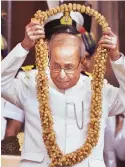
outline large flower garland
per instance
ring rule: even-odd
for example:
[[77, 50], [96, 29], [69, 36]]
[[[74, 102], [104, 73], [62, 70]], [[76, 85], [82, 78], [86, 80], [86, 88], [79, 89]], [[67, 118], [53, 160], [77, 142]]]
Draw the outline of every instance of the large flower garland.
[[[36, 51], [36, 64], [38, 69], [37, 82], [37, 95], [39, 103], [39, 109], [41, 121], [41, 125], [43, 132], [43, 137], [51, 162], [50, 166], [52, 167], [61, 166], [71, 166], [76, 164], [80, 162], [86, 158], [91, 154], [92, 150], [97, 144], [99, 139], [100, 125], [100, 120], [102, 113], [101, 114], [102, 108], [102, 92], [104, 76], [106, 68], [106, 66], [107, 50], [99, 46], [95, 57], [95, 64], [93, 72], [92, 89], [91, 109], [90, 116], [90, 121], [88, 129], [88, 135], [85, 143], [79, 148], [75, 151], [67, 154], [65, 156], [63, 153], [60, 149], [58, 145], [56, 140], [56, 136], [55, 132], [53, 128], [53, 119], [49, 104], [49, 95], [48, 80], [45, 71], [48, 65], [48, 50], [46, 41], [43, 40], [43, 39], [39, 39], [41, 40], [38, 40], [36, 46], [35, 45]], [[104, 17], [99, 13], [91, 8], [90, 7], [78, 4], [71, 4], [71, 3], [67, 5], [65, 4], [52, 9], [45, 12], [38, 10], [32, 19], [36, 19], [39, 23], [43, 24], [46, 19], [50, 16], [54, 15], [62, 11], [65, 15], [65, 12], [76, 11], [87, 14], [94, 17], [101, 26], [103, 31], [108, 27], [108, 25]]]

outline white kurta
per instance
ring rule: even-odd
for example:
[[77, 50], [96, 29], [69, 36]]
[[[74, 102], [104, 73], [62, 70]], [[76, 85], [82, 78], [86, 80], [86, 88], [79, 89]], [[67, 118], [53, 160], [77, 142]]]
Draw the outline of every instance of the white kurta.
[[14, 105], [7, 101], [2, 98], [1, 100], [2, 106], [1, 104], [2, 108], [1, 109], [2, 117], [7, 118], [13, 119], [19, 121], [23, 123], [24, 121], [24, 111]]
[[[15, 81], [14, 77], [17, 71], [20, 67], [25, 59], [28, 52], [22, 48], [19, 43], [11, 52], [2, 62], [2, 93], [3, 97], [15, 104], [19, 107], [25, 111], [25, 136], [20, 167], [48, 167], [50, 160], [48, 157], [44, 143], [42, 137], [42, 132], [39, 113], [38, 108], [38, 103], [36, 93], [36, 85], [35, 78], [37, 71], [34, 72], [34, 77], [29, 77], [25, 83], [17, 78]], [[84, 143], [87, 137], [88, 124], [90, 120], [90, 112], [91, 90], [91, 81], [88, 77], [84, 76], [80, 76], [78, 83], [73, 87], [69, 89], [62, 93], [61, 91], [57, 89], [49, 77], [49, 88], [50, 96], [49, 101], [52, 113], [54, 120], [54, 129], [56, 133], [57, 142], [59, 146], [64, 153], [68, 153], [74, 151]], [[99, 141], [97, 145], [93, 150], [90, 156], [85, 160], [72, 167], [105, 167], [103, 159], [104, 132], [106, 122], [108, 115], [114, 115], [123, 112], [124, 110], [122, 98], [125, 99], [125, 61], [123, 55], [118, 61], [113, 63], [113, 68], [117, 75], [117, 77], [121, 86], [120, 89], [115, 88], [107, 83], [104, 84], [103, 93], [103, 104], [100, 135]]]
[[23, 110], [22, 110], [9, 102], [2, 98], [1, 101], [1, 140], [4, 139], [6, 128], [6, 126], [7, 122], [5, 118], [8, 118], [16, 120], [22, 122], [24, 122], [24, 114]]

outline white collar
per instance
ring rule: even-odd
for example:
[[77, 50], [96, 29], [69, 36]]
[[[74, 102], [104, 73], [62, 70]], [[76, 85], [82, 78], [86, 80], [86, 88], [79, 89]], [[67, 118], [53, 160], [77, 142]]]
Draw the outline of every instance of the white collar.
[[68, 94], [71, 92], [71, 93], [75, 90], [76, 90], [81, 86], [84, 84], [84, 80], [89, 79], [90, 81], [89, 77], [83, 76], [85, 75], [80, 74], [80, 77], [77, 83], [75, 83], [77, 84], [72, 87], [63, 91], [63, 90], [58, 89], [56, 85], [54, 83], [50, 77], [49, 75], [48, 80], [49, 86], [55, 89], [59, 92], [65, 94], [69, 93]]

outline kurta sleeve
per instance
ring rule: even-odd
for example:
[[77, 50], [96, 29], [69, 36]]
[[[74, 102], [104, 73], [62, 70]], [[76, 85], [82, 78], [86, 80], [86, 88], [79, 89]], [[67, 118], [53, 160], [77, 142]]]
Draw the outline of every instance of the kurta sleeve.
[[124, 55], [121, 55], [121, 56], [117, 61], [113, 62], [111, 62], [112, 67], [116, 77], [118, 81], [120, 86], [118, 87], [120, 88], [113, 87], [113, 86], [109, 84], [107, 85], [108, 89], [108, 96], [107, 94], [109, 109], [109, 116], [117, 115], [121, 113], [125, 112], [125, 59]]
[[22, 65], [28, 53], [29, 52], [24, 49], [23, 48], [20, 43], [8, 54], [8, 56], [2, 61], [1, 66], [1, 94], [3, 98], [19, 107], [19, 108], [23, 109], [23, 105], [27, 96], [28, 92], [27, 86], [20, 80], [19, 79], [15, 79], [15, 74], [16, 76], [17, 72]]
[[24, 111], [14, 105], [9, 102], [6, 101], [5, 107], [3, 112], [3, 116], [4, 118], [8, 118], [13, 119], [19, 121], [23, 123], [24, 121]]

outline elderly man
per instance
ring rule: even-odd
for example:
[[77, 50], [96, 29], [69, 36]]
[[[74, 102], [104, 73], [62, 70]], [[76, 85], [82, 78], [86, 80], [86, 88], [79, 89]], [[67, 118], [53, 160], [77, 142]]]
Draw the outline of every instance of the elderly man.
[[[82, 39], [72, 33], [76, 27], [71, 26], [69, 27], [64, 27], [63, 31], [56, 31], [50, 39], [49, 51], [50, 55], [50, 73], [48, 73], [49, 97], [50, 95], [49, 102], [54, 122], [54, 128], [56, 135], [56, 139], [59, 146], [65, 155], [66, 154], [76, 150], [85, 142], [87, 135], [88, 125], [90, 121], [91, 84], [90, 78], [81, 75], [81, 56], [84, 55], [85, 49]], [[25, 39], [14, 48], [2, 63], [2, 93], [3, 97], [10, 101], [25, 111], [25, 137], [21, 160], [20, 167], [48, 167], [51, 160], [48, 155], [42, 136], [42, 130], [40, 122], [40, 117], [38, 107], [39, 106], [36, 93], [36, 86], [35, 75], [24, 83], [19, 80], [15, 80], [14, 77], [27, 56], [28, 52], [35, 44], [36, 40], [44, 36], [44, 32], [43, 28], [39, 23], [31, 22], [26, 26]], [[114, 115], [118, 114], [118, 111], [123, 112], [125, 106], [123, 106], [123, 99], [125, 96], [125, 80], [124, 76], [125, 72], [125, 60], [124, 55], [120, 54], [116, 46], [117, 42], [117, 37], [108, 28], [99, 43], [106, 48], [110, 49], [109, 54], [111, 60], [113, 69], [121, 86], [120, 89], [115, 88], [112, 86], [105, 83], [103, 90], [103, 105], [101, 122], [100, 135], [98, 143], [88, 158], [77, 164], [73, 167], [105, 167], [103, 159], [104, 131], [106, 122], [108, 115]], [[52, 30], [52, 26], [48, 28]]]

